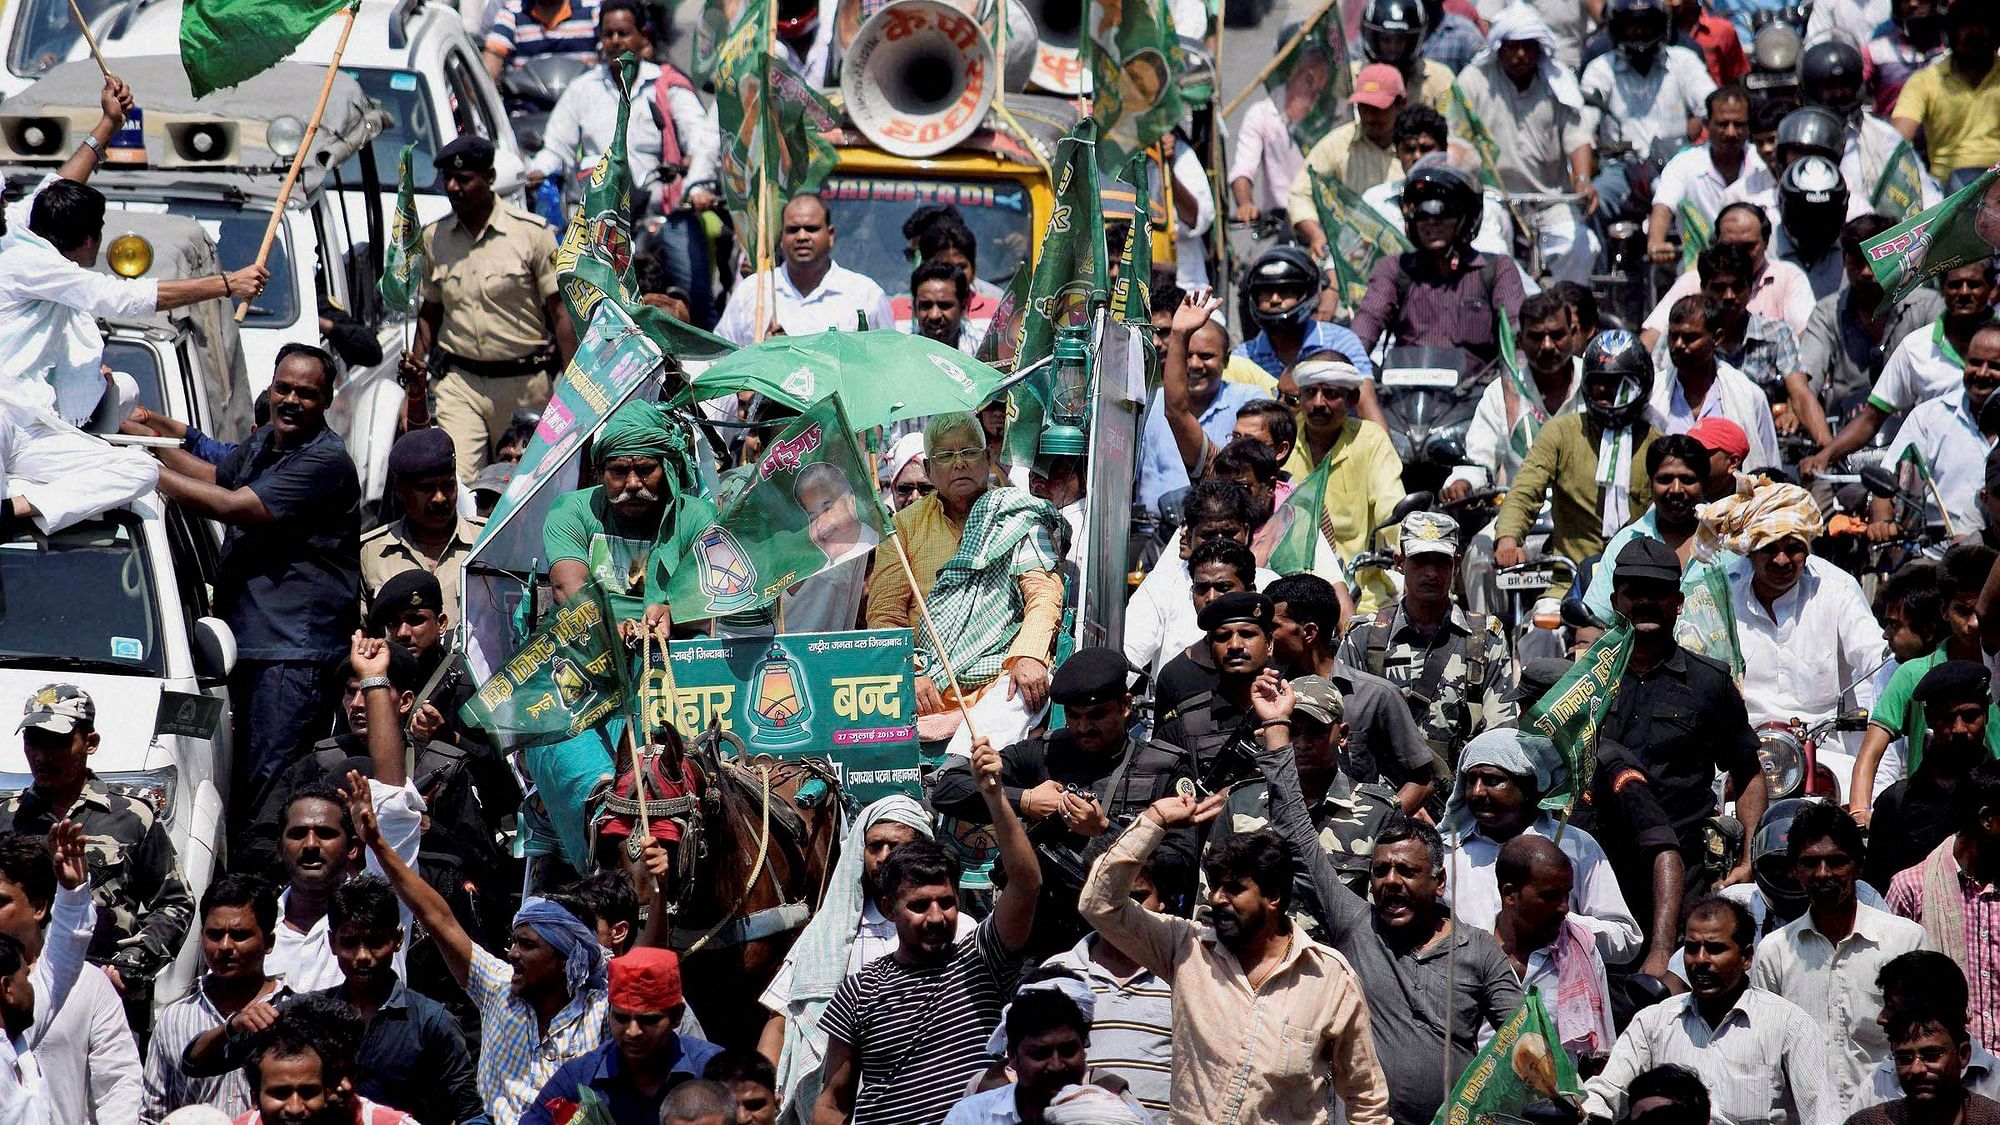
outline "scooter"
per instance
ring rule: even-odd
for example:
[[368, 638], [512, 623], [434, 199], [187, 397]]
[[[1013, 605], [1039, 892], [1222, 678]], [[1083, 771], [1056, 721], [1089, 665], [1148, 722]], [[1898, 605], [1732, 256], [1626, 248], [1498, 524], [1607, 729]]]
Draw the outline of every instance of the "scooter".
[[1378, 373], [1377, 388], [1389, 435], [1404, 466], [1403, 479], [1406, 489], [1431, 493], [1442, 487], [1451, 469], [1466, 462], [1465, 437], [1480, 397], [1496, 369], [1491, 365], [1473, 372], [1471, 357], [1460, 348], [1396, 345], [1388, 349]]

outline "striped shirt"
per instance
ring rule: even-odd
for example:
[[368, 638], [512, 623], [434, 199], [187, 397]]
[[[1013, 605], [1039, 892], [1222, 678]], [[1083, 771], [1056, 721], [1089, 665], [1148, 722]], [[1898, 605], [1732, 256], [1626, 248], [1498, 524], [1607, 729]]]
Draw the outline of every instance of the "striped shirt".
[[1067, 951], [1047, 959], [1046, 966], [1066, 968], [1085, 978], [1096, 999], [1086, 1060], [1093, 1071], [1115, 1073], [1127, 1082], [1130, 1094], [1148, 1110], [1164, 1114], [1171, 1110], [1172, 1030], [1172, 987], [1150, 970], [1140, 966], [1129, 978], [1120, 978], [1093, 958], [1090, 950], [1101, 938], [1091, 933]]
[[[2000, 888], [1966, 875], [1952, 854], [1950, 860], [1961, 893], [1967, 956], [1960, 966], [1966, 977], [1970, 993], [1968, 1029], [1977, 1043], [1990, 1051], [2000, 1050]], [[1890, 912], [1920, 923], [1925, 922], [1925, 860], [1893, 876], [1886, 898]]]
[[588, 56], [593, 63], [597, 58], [597, 4], [589, 0], [568, 0], [553, 22], [543, 22], [534, 11], [534, 0], [493, 0], [488, 12], [491, 22], [485, 35], [484, 50], [517, 61], [544, 54]]
[[[213, 1106], [232, 1116], [256, 1106], [244, 1069], [236, 1069], [215, 1078], [198, 1078], [187, 1075], [180, 1066], [184, 1051], [194, 1039], [226, 1022], [205, 993], [205, 975], [183, 996], [165, 1007], [157, 1018], [145, 1057], [142, 1121], [157, 1122], [179, 1108], [190, 1105]], [[276, 989], [259, 999], [277, 1006], [293, 993], [280, 977], [272, 976]]]
[[849, 1120], [854, 1125], [939, 1125], [969, 1085], [991, 1062], [984, 1049], [1021, 974], [1022, 962], [1005, 948], [990, 917], [969, 937], [958, 942], [951, 960], [941, 965], [906, 965], [891, 955], [841, 981], [820, 1023], [828, 1037], [849, 1046], [856, 1059], [860, 1085]]
[[562, 1064], [593, 1051], [603, 1040], [607, 1017], [607, 991], [596, 988], [576, 996], [553, 1018], [544, 1034], [533, 1007], [510, 992], [512, 969], [508, 962], [474, 944], [465, 989], [481, 1016], [482, 1036], [477, 1075], [478, 1089], [493, 1122], [518, 1122], [527, 1105]]

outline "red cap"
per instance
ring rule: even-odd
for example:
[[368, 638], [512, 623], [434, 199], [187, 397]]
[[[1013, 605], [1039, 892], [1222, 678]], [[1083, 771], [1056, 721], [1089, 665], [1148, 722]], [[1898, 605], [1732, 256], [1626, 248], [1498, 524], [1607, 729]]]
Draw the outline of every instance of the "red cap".
[[1721, 416], [1710, 416], [1698, 422], [1686, 432], [1686, 436], [1693, 438], [1709, 450], [1723, 452], [1741, 461], [1747, 458], [1749, 450], [1749, 441], [1743, 428], [1735, 422]]
[[681, 1004], [684, 996], [678, 955], [670, 950], [653, 947], [640, 947], [609, 961], [609, 1002], [611, 1006], [634, 1012], [662, 1012]]
[[1363, 67], [1356, 76], [1351, 100], [1355, 103], [1381, 109], [1389, 108], [1406, 95], [1406, 87], [1402, 74], [1393, 66], [1382, 63], [1375, 63]]

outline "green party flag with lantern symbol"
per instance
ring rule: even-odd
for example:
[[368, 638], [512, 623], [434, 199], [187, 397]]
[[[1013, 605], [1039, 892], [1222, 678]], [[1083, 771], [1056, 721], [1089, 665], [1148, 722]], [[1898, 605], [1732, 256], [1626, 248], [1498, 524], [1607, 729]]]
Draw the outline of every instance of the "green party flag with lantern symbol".
[[1871, 191], [1870, 200], [1874, 212], [1894, 218], [1907, 218], [1918, 214], [1923, 208], [1923, 167], [1911, 142], [1904, 140], [1897, 145], [1885, 162]]
[[1107, 175], [1121, 174], [1128, 161], [1172, 130], [1183, 114], [1183, 101], [1178, 79], [1185, 66], [1166, 0], [1114, 0], [1085, 6], [1093, 25], [1086, 51], [1092, 74], [1093, 115], [1099, 126], [1097, 161]]
[[[774, 0], [747, 0], [716, 52], [713, 74], [721, 133], [721, 185], [741, 246], [754, 255], [762, 244], [776, 248], [781, 208], [792, 195], [816, 190], [837, 163], [837, 152], [825, 135], [839, 127], [841, 120], [828, 101], [811, 87], [785, 59], [772, 54]], [[769, 241], [760, 244], [758, 223]]]
[[[1133, 154], [1122, 179], [1132, 186], [1134, 194], [1133, 214], [1116, 281], [1112, 286], [1111, 305], [1114, 318], [1123, 323], [1151, 327], [1150, 286], [1152, 263], [1149, 168], [1151, 164], [1146, 152]], [[1149, 330], [1145, 336], [1149, 349], [1152, 338]]]
[[1312, 571], [1318, 561], [1316, 555], [1319, 542], [1323, 539], [1330, 544], [1333, 538], [1326, 522], [1325, 492], [1335, 458], [1327, 457], [1296, 485], [1284, 503], [1275, 510], [1269, 522], [1277, 528], [1278, 541], [1269, 558], [1268, 567], [1281, 576]]
[[676, 620], [695, 620], [758, 610], [773, 604], [785, 590], [829, 568], [866, 554], [880, 543], [888, 527], [876, 484], [836, 392], [787, 422], [768, 443], [745, 484], [724, 501], [713, 524], [695, 533], [691, 553], [668, 575], [654, 574], [651, 585], [663, 591]]
[[598, 726], [622, 710], [629, 696], [625, 651], [615, 635], [605, 593], [595, 580], [591, 580], [566, 602], [555, 608], [512, 657], [503, 663], [460, 709], [462, 719], [490, 733], [498, 750], [511, 751], [563, 741]]
[[1528, 989], [1521, 1002], [1461, 1074], [1449, 1097], [1439, 1108], [1431, 1125], [1498, 1125], [1523, 1122], [1528, 1108], [1537, 1102], [1562, 1101], [1579, 1111], [1584, 1097], [1581, 1081], [1564, 1047], [1561, 1031], [1541, 1000], [1541, 989]]
[[1503, 308], [1498, 314], [1498, 346], [1503, 376], [1520, 403], [1516, 420], [1509, 434], [1509, 443], [1517, 458], [1525, 458], [1535, 437], [1550, 419], [1539, 393], [1519, 359], [1515, 329]]
[[378, 290], [386, 307], [400, 313], [414, 313], [417, 309], [424, 271], [422, 240], [423, 227], [416, 210], [414, 200], [413, 154], [416, 146], [412, 143], [403, 146], [399, 154], [397, 200]]
[[1290, 134], [1301, 152], [1309, 152], [1318, 141], [1346, 120], [1346, 105], [1352, 93], [1352, 76], [1339, 3], [1325, 5], [1318, 18], [1286, 42], [1284, 51], [1265, 79], [1265, 88], [1285, 118]]
[[[1097, 172], [1097, 124], [1086, 116], [1058, 144], [1055, 164], [1055, 203], [1029, 287], [1030, 302], [1015, 371], [1055, 356], [1059, 334], [1081, 332], [1087, 341], [1094, 313], [1108, 301], [1108, 266]], [[1032, 465], [1036, 457], [1044, 424], [1056, 413], [1058, 390], [1055, 363], [1031, 373], [1011, 390], [1002, 459], [1006, 465]]]
[[630, 110], [630, 94], [639, 66], [636, 56], [628, 52], [609, 70], [617, 90], [619, 111], [610, 143], [585, 180], [582, 206], [573, 216], [558, 247], [554, 261], [558, 282], [574, 325], [588, 325], [597, 303], [608, 297], [622, 302], [636, 287], [631, 263], [632, 249], [629, 217], [631, 193], [627, 138]]
[[1895, 226], [1863, 244], [1862, 253], [1884, 294], [1878, 311], [1885, 313], [1925, 281], [1957, 267], [1991, 258], [2000, 247], [2000, 167], [1995, 167], [1938, 204]]
[[1342, 307], [1351, 310], [1360, 304], [1378, 260], [1385, 256], [1403, 253], [1412, 248], [1407, 238], [1338, 178], [1323, 176], [1309, 167], [1307, 171], [1316, 214], [1329, 243], [1331, 265], [1339, 286]]
[[1610, 708], [1626, 668], [1635, 639], [1632, 625], [1622, 619], [1600, 636], [1527, 714], [1521, 719], [1520, 728], [1550, 738], [1565, 762], [1568, 777], [1541, 800], [1542, 808], [1556, 810], [1571, 808], [1587, 791], [1595, 766], [1595, 746], [1599, 727]]
[[1011, 372], [1018, 358], [1026, 328], [1029, 303], [1029, 287], [1033, 279], [1033, 265], [1024, 260], [1016, 269], [1004, 289], [987, 331], [976, 348], [975, 358], [999, 370]]
[[180, 57], [193, 95], [199, 99], [218, 89], [235, 86], [283, 62], [327, 19], [349, 5], [348, 0], [185, 0], [179, 30]]

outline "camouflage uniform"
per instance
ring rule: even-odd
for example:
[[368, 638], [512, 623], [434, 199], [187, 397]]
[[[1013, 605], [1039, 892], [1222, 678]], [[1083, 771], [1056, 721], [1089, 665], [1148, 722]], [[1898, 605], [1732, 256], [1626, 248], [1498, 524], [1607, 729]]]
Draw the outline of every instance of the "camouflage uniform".
[[[1399, 807], [1395, 791], [1381, 784], [1355, 784], [1343, 773], [1337, 775], [1319, 804], [1311, 810], [1321, 845], [1342, 879], [1356, 893], [1366, 897], [1368, 873], [1376, 836], [1384, 822]], [[1241, 784], [1231, 790], [1225, 814], [1211, 831], [1211, 843], [1233, 835], [1257, 831], [1269, 825], [1269, 799], [1266, 783], [1260, 780]]]
[[[90, 962], [114, 967], [126, 983], [128, 997], [148, 983], [176, 957], [192, 923], [194, 904], [173, 845], [151, 805], [142, 799], [112, 792], [91, 772], [76, 803], [59, 816], [77, 822], [83, 828], [97, 923], [88, 954]], [[44, 836], [58, 815], [34, 788], [0, 800], [0, 831]]]
[[[1486, 730], [1503, 727], [1515, 720], [1519, 708], [1507, 698], [1513, 682], [1512, 660], [1503, 626], [1496, 617], [1470, 614], [1453, 604], [1437, 635], [1429, 640], [1404, 616], [1400, 604], [1379, 614], [1354, 618], [1349, 624], [1338, 658], [1340, 662], [1386, 678], [1405, 694], [1424, 737], [1434, 751], [1455, 769], [1459, 750], [1473, 737]], [[1426, 701], [1417, 696], [1436, 647], [1447, 650], [1436, 654], [1443, 662], [1432, 697]]]

